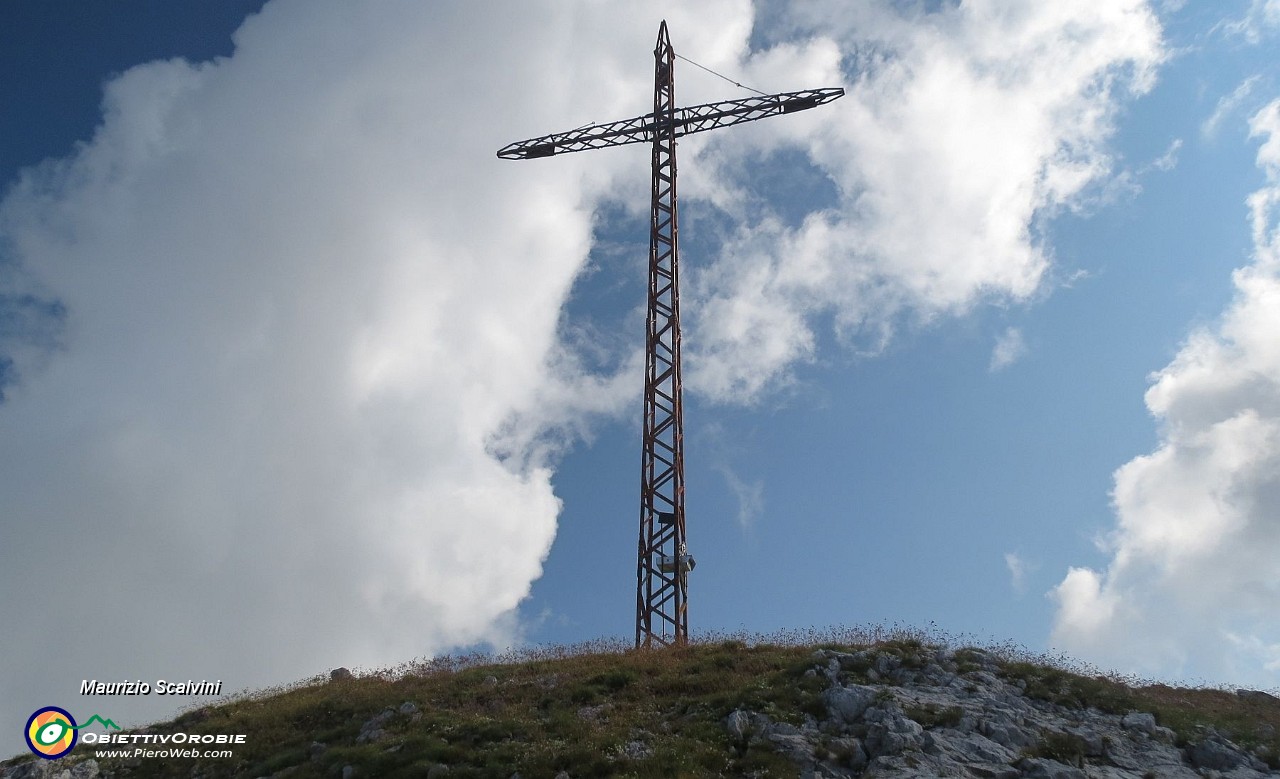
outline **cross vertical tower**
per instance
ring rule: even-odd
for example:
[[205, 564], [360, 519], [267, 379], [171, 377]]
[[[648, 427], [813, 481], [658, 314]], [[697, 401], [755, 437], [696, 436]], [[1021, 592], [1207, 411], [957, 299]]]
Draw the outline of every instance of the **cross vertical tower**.
[[679, 293], [678, 219], [676, 207], [676, 149], [674, 87], [674, 54], [664, 20], [659, 28], [655, 57], [650, 235], [640, 514], [636, 625], [636, 647], [685, 642], [688, 633], [687, 575], [695, 564], [686, 547]]
[[637, 577], [636, 642], [637, 648], [686, 643], [688, 637], [687, 578], [695, 563], [686, 546], [680, 319], [676, 182], [676, 139], [689, 134], [813, 108], [844, 96], [842, 88], [820, 88], [677, 108], [674, 101], [674, 53], [664, 20], [660, 25], [655, 54], [654, 108], [651, 114], [511, 143], [496, 152], [501, 159], [535, 159], [571, 152], [643, 142], [651, 143], [652, 166], [650, 234], [640, 512]]

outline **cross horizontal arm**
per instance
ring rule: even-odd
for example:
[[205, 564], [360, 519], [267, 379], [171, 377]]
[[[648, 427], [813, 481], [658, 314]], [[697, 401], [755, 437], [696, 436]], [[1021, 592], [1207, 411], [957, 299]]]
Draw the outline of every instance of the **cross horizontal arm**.
[[[843, 88], [821, 88], [691, 106], [674, 110], [672, 119], [676, 137], [760, 119], [770, 116], [796, 112], [828, 103], [844, 95]], [[498, 151], [497, 156], [504, 159], [530, 159], [586, 150], [652, 141], [656, 125], [653, 113], [642, 116], [600, 125], [592, 125], [567, 132], [549, 135], [509, 144]]]

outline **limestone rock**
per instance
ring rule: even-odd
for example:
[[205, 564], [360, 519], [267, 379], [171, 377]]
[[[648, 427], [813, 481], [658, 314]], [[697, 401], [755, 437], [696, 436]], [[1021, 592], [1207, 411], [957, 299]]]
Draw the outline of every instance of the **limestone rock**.
[[1123, 716], [1121, 723], [1122, 727], [1128, 730], [1144, 733], [1149, 736], [1155, 734], [1156, 722], [1153, 714], [1147, 713], [1142, 713], [1134, 712]]
[[1188, 749], [1188, 755], [1193, 766], [1203, 768], [1221, 771], [1229, 771], [1246, 764], [1248, 760], [1235, 745], [1215, 736], [1206, 739]]
[[920, 724], [908, 718], [895, 707], [880, 708], [872, 707], [865, 710], [864, 719], [868, 724], [866, 740], [866, 748], [869, 755], [897, 754], [909, 748], [919, 748], [922, 744], [923, 729]]
[[641, 740], [633, 740], [624, 744], [621, 751], [624, 757], [631, 760], [642, 760], [653, 756], [653, 748]]
[[1069, 766], [1055, 760], [1035, 758], [1022, 761], [1019, 765], [1022, 771], [1022, 776], [1028, 779], [1089, 779], [1083, 770], [1072, 766]]
[[844, 737], [831, 740], [828, 748], [838, 762], [850, 768], [857, 770], [865, 767], [869, 759], [862, 744], [858, 738]]
[[51, 760], [37, 759], [7, 769], [0, 768], [0, 777], [7, 779], [96, 779], [101, 775], [98, 763], [92, 759], [82, 760], [74, 764], [69, 764], [63, 760]]
[[[979, 777], [983, 779], [1176, 779], [1251, 779], [1280, 776], [1280, 771], [1267, 771], [1264, 763], [1212, 731], [1185, 752], [1174, 747], [1174, 731], [1157, 724], [1154, 715], [1146, 711], [1113, 716], [1093, 709], [1071, 709], [1026, 695], [1026, 681], [1002, 678], [1001, 665], [988, 652], [935, 650], [902, 656], [865, 650], [853, 653], [817, 650], [806, 678], [826, 678], [828, 685], [821, 697], [823, 717], [807, 719], [803, 727], [775, 721], [760, 713], [736, 709], [725, 718], [722, 725], [737, 749], [766, 743], [797, 766], [802, 777]], [[892, 683], [859, 684], [867, 680], [882, 679]]]
[[799, 733], [781, 733], [775, 732], [768, 735], [768, 739], [778, 751], [794, 762], [802, 766], [811, 766], [815, 761], [815, 745], [805, 736]]
[[833, 687], [828, 689], [823, 696], [824, 703], [832, 716], [839, 717], [843, 722], [851, 724], [860, 720], [866, 710], [873, 702], [879, 691], [873, 687], [858, 685], [848, 687]]
[[377, 742], [386, 737], [385, 726], [397, 716], [397, 710], [390, 708], [386, 708], [380, 713], [363, 724], [357, 739], [357, 743]]
[[731, 739], [736, 743], [745, 743], [748, 739], [752, 731], [751, 720], [748, 712], [740, 710], [735, 710], [729, 714], [726, 720], [726, 729]]

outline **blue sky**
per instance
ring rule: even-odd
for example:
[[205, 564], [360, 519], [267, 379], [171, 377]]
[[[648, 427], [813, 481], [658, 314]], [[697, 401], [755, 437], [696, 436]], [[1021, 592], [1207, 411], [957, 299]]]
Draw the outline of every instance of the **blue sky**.
[[[0, 671], [0, 727], [14, 733], [39, 705], [103, 706], [75, 695], [81, 679], [221, 678], [229, 690], [293, 681], [339, 665], [373, 667], [478, 644], [565, 643], [633, 633], [648, 156], [639, 146], [519, 163], [493, 158], [506, 142], [642, 113], [650, 102], [652, 38], [665, 15], [676, 51], [765, 91], [844, 85], [849, 95], [829, 107], [686, 139], [680, 150], [689, 544], [699, 563], [689, 587], [694, 632], [901, 623], [1055, 652], [1142, 676], [1280, 688], [1280, 372], [1275, 205], [1280, 202], [1279, 5], [1273, 2], [1062, 4], [807, 4], [804, 10], [727, 0], [699, 10], [574, 3], [510, 12], [499, 4], [363, 7], [275, 0], [238, 3], [8, 4], [0, 14], [4, 117], [0, 126], [0, 358], [0, 521], [6, 529], [4, 623], [11, 626]], [[741, 95], [733, 86], [680, 62], [676, 95], [683, 104]], [[167, 716], [174, 701], [118, 701], [122, 720]]]

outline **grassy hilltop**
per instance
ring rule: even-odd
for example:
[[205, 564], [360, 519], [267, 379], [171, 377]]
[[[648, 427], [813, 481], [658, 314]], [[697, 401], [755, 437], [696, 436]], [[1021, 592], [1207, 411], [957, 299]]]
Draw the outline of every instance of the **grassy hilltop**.
[[[855, 661], [842, 660], [841, 682], [879, 685], [878, 701], [893, 698], [894, 681], [874, 672], [882, 655], [896, 668], [919, 668], [940, 650], [940, 644], [910, 630], [803, 633], [765, 638], [701, 640], [685, 647], [633, 652], [615, 642], [528, 651], [510, 657], [446, 657], [388, 670], [333, 679], [325, 677], [194, 710], [138, 733], [246, 733], [249, 739], [228, 760], [108, 758], [96, 761], [102, 777], [200, 776], [379, 777], [556, 777], [562, 771], [570, 777], [798, 776], [800, 767], [766, 740], [735, 737], [725, 723], [732, 711], [748, 711], [798, 726], [824, 719], [829, 710], [823, 696], [832, 679], [820, 672], [827, 650]], [[1275, 768], [1280, 765], [1280, 701], [1261, 694], [1243, 697], [1230, 691], [1145, 685], [1068, 668], [1068, 664], [1008, 649], [973, 650], [952, 646], [948, 662], [955, 678], [979, 671], [978, 657], [1000, 681], [1017, 685], [1026, 698], [1050, 702], [1069, 710], [1113, 713], [1148, 712], [1184, 746], [1203, 736], [1208, 726]], [[73, 755], [45, 766], [20, 756], [0, 767], [0, 776], [39, 776], [73, 767], [94, 755], [95, 745], [80, 744]], [[903, 712], [927, 731], [958, 725], [961, 710], [903, 704]], [[1021, 757], [1084, 760], [1073, 742], [1050, 738], [1022, 749]], [[816, 758], [841, 766], [842, 740], [812, 731]]]

